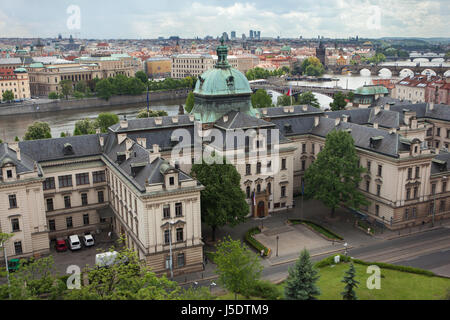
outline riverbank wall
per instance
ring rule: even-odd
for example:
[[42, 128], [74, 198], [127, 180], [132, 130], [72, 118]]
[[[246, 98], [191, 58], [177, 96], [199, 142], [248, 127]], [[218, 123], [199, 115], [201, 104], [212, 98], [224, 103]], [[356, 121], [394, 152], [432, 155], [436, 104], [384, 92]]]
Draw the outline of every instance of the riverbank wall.
[[[56, 111], [73, 110], [95, 108], [122, 105], [137, 104], [142, 103], [145, 105], [147, 101], [147, 94], [132, 96], [128, 95], [120, 96], [114, 96], [107, 100], [99, 98], [73, 99], [66, 100], [60, 99], [48, 102], [30, 101], [20, 104], [0, 104], [0, 116], [8, 116], [35, 113], [58, 112]], [[171, 100], [186, 98], [191, 89], [178, 89], [174, 90], [149, 92], [150, 102], [154, 101]]]

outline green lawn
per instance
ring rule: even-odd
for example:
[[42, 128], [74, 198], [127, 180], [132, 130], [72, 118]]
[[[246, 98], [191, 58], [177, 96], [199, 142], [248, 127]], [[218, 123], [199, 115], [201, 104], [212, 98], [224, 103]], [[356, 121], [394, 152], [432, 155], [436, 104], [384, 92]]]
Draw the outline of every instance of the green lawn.
[[[366, 285], [366, 281], [371, 274], [366, 274], [367, 266], [359, 264], [355, 264], [355, 268], [357, 275], [356, 279], [360, 282], [359, 287], [355, 290], [359, 300], [439, 300], [446, 299], [447, 292], [450, 290], [450, 279], [422, 275], [381, 268], [381, 290], [375, 289], [369, 290]], [[348, 263], [341, 263], [335, 266], [327, 266], [319, 269], [320, 278], [317, 282], [321, 292], [319, 299], [326, 300], [342, 300], [341, 292], [343, 291], [345, 284], [341, 282], [345, 273], [349, 267]], [[217, 299], [222, 300], [234, 300], [234, 294], [229, 293], [218, 296]], [[284, 291], [284, 283], [278, 285], [280, 292], [280, 297]], [[238, 299], [245, 300], [248, 298], [239, 295]], [[260, 299], [252, 297], [249, 299]]]
[[[366, 274], [367, 266], [354, 264], [357, 274], [356, 280], [360, 282], [359, 286], [356, 290], [357, 297], [361, 300], [436, 300], [445, 299], [448, 290], [450, 290], [450, 279], [420, 275], [381, 268], [381, 290], [376, 289], [370, 290], [366, 287], [366, 282], [370, 274]], [[342, 296], [339, 294], [343, 291], [345, 284], [341, 281], [349, 266], [346, 262], [333, 266], [327, 266], [319, 269], [320, 278], [317, 283], [321, 291], [319, 299], [330, 300], [341, 300]], [[280, 284], [281, 288], [285, 284]]]

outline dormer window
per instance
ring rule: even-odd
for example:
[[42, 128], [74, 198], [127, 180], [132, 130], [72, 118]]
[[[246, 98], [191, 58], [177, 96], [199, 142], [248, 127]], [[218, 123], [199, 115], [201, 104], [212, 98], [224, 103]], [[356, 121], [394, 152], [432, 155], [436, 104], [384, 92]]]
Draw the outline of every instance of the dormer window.
[[13, 177], [13, 173], [12, 170], [6, 170], [7, 174], [7, 178], [10, 179]]
[[175, 185], [175, 178], [174, 177], [170, 177], [169, 180], [169, 185], [171, 186]]
[[64, 155], [73, 155], [74, 153], [72, 145], [70, 143], [66, 143], [65, 145], [64, 143]]

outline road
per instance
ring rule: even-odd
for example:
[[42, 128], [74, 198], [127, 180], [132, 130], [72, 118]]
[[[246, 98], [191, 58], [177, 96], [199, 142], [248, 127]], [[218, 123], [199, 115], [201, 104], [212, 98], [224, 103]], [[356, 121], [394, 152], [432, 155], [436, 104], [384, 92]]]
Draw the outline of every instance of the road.
[[[414, 267], [429, 270], [439, 275], [450, 277], [450, 227], [445, 227], [391, 240], [386, 240], [373, 244], [348, 250], [348, 254], [352, 257], [367, 261], [383, 262]], [[271, 265], [264, 259], [263, 264], [262, 278], [271, 281], [279, 281], [283, 280], [287, 277], [289, 268], [295, 264], [295, 261], [276, 265]], [[331, 254], [317, 255], [311, 257], [314, 262], [321, 260]], [[199, 285], [207, 286], [214, 280], [209, 278], [204, 281], [199, 281]]]

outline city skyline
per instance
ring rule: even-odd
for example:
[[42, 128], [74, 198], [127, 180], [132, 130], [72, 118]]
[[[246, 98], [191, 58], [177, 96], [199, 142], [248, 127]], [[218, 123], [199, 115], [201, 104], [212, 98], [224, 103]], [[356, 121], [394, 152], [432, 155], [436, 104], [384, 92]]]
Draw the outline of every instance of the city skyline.
[[331, 38], [346, 38], [354, 36], [374, 38], [387, 37], [449, 37], [450, 10], [443, 0], [418, 1], [414, 0], [395, 1], [323, 0], [298, 2], [286, 0], [274, 4], [268, 1], [252, 2], [240, 1], [226, 2], [197, 0], [188, 2], [176, 0], [169, 3], [147, 2], [140, 0], [117, 4], [109, 8], [103, 0], [92, 3], [85, 0], [69, 1], [53, 1], [51, 6], [42, 7], [37, 3], [30, 3], [23, 0], [19, 0], [12, 3], [5, 3], [0, 10], [0, 37], [56, 37], [59, 32], [65, 36], [72, 34], [77, 38], [96, 38], [100, 39], [127, 38], [133, 39], [167, 37], [176, 35], [185, 38], [204, 37], [208, 35], [215, 37], [227, 32], [235, 31], [238, 39], [244, 33], [248, 37], [249, 30], [261, 30], [261, 37], [304, 38], [317, 38], [318, 35]]

